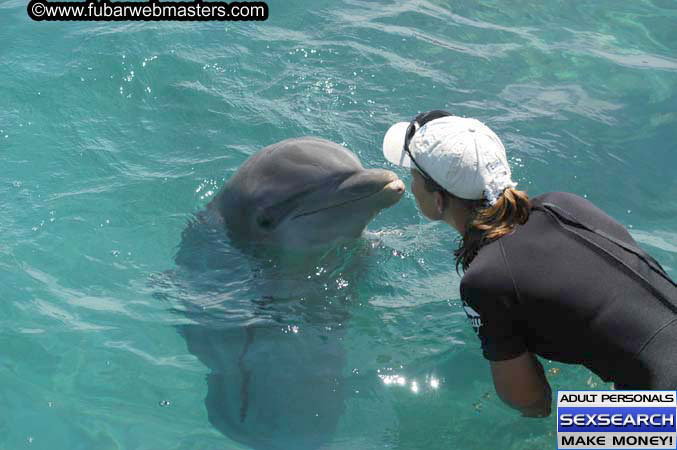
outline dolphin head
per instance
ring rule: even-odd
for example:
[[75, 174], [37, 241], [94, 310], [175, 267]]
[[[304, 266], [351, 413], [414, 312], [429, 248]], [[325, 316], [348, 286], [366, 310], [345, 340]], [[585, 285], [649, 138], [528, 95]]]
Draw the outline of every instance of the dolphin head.
[[383, 209], [394, 205], [404, 193], [404, 184], [393, 172], [381, 169], [365, 169], [352, 152], [338, 144], [318, 138], [305, 137], [282, 141], [261, 150], [247, 160], [229, 180], [210, 205], [219, 211], [232, 237], [252, 243], [272, 244], [284, 248], [302, 249], [322, 246], [339, 240], [358, 237], [369, 222]]

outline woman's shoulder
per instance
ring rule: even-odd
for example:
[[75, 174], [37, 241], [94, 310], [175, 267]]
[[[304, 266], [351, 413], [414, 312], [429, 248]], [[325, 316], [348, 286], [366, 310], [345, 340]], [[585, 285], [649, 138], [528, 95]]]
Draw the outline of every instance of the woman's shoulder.
[[506, 290], [511, 290], [510, 278], [507, 272], [503, 253], [500, 238], [482, 247], [470, 265], [464, 273], [461, 282], [461, 291], [477, 291], [497, 293]]
[[547, 192], [531, 198], [531, 202], [535, 204], [544, 203], [553, 203], [559, 206], [595, 206], [585, 198], [573, 193], [558, 191], [554, 192]]
[[[507, 253], [510, 253], [511, 260], [522, 255], [538, 254], [546, 244], [547, 240], [545, 236], [550, 232], [556, 232], [551, 221], [541, 217], [537, 217], [532, 213], [526, 223], [515, 227], [511, 232], [483, 246], [465, 272], [461, 281], [461, 287], [469, 291], [489, 291], [493, 292], [512, 288], [511, 274], [507, 267], [508, 259]], [[532, 207], [537, 209], [544, 204], [554, 205], [575, 215], [588, 217], [595, 216], [597, 223], [600, 219], [606, 223], [606, 215], [586, 199], [573, 193], [563, 192], [547, 192], [531, 198]]]
[[566, 192], [551, 192], [531, 198], [532, 208], [545, 204], [551, 204], [556, 206], [558, 210], [564, 213], [589, 227], [600, 229], [620, 239], [630, 242], [634, 242], [630, 234], [624, 226], [596, 205], [585, 198], [575, 194]]

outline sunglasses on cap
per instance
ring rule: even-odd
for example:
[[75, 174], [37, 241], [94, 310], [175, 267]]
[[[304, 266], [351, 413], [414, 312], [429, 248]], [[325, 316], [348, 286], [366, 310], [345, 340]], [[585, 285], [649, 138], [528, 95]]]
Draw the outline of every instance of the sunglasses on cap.
[[421, 174], [423, 178], [436, 184], [437, 184], [431, 176], [417, 163], [410, 150], [409, 145], [416, 132], [427, 123], [442, 117], [451, 116], [451, 113], [441, 110], [433, 110], [431, 111], [422, 113], [417, 115], [410, 123], [405, 134], [404, 149], [416, 168]]

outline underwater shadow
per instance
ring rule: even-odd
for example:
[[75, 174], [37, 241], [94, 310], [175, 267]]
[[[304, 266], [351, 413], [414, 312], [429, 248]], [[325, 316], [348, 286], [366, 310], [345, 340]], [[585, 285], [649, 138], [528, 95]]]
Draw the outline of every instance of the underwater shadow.
[[366, 241], [359, 239], [314, 252], [293, 253], [233, 244], [218, 224], [212, 225], [198, 215], [185, 230], [175, 258], [177, 268], [165, 273], [165, 288], [158, 287], [158, 297], [171, 302], [173, 311], [182, 318], [177, 330], [185, 340], [189, 352], [197, 357], [209, 370], [205, 403], [210, 423], [223, 434], [232, 439], [255, 449], [316, 449], [331, 442], [338, 422], [345, 410], [346, 395], [345, 382], [346, 352], [343, 343], [366, 249]]

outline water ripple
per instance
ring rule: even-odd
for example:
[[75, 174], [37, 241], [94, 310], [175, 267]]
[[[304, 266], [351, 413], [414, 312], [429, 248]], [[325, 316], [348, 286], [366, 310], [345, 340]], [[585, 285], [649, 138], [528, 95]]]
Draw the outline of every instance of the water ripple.
[[567, 112], [575, 114], [609, 125], [615, 124], [616, 120], [610, 113], [622, 108], [623, 104], [613, 103], [608, 101], [592, 98], [580, 85], [574, 84], [544, 86], [536, 84], [510, 84], [504, 88], [499, 97], [508, 102], [515, 111], [520, 111], [523, 119], [545, 117], [565, 118], [562, 113]]
[[573, 35], [572, 39], [550, 45], [541, 44], [546, 51], [553, 51], [587, 55], [605, 59], [618, 65], [635, 69], [652, 69], [672, 71], [677, 71], [677, 59], [648, 52], [616, 45], [617, 40], [614, 36], [595, 32], [589, 32], [577, 31], [564, 28]]

